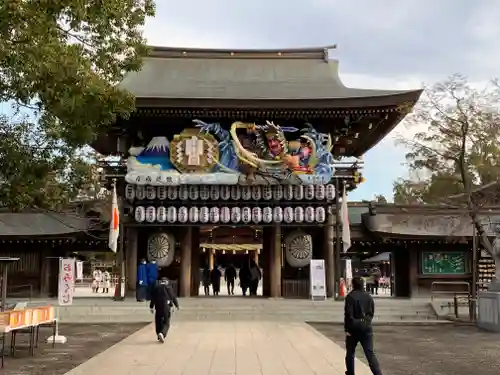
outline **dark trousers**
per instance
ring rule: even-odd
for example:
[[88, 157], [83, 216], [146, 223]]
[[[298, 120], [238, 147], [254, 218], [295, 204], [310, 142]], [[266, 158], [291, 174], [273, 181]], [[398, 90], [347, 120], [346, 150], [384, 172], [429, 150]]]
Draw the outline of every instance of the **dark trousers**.
[[209, 285], [204, 285], [204, 291], [205, 295], [209, 295], [210, 294], [210, 290]]
[[138, 284], [136, 288], [136, 297], [137, 301], [141, 302], [146, 300], [147, 296], [147, 290], [148, 286]]
[[171, 316], [170, 312], [165, 313], [159, 312], [161, 313], [157, 312], [155, 314], [155, 327], [156, 333], [157, 335], [161, 333], [165, 338], [167, 334], [170, 327], [170, 320]]
[[355, 359], [355, 354], [356, 348], [358, 343], [360, 343], [363, 349], [364, 353], [369, 365], [371, 371], [373, 375], [382, 375], [379, 363], [374, 351], [373, 344], [373, 332], [356, 332], [358, 333], [353, 333], [349, 336], [346, 336], [346, 359], [345, 357], [346, 370], [345, 375], [355, 375], [354, 367]]
[[259, 282], [259, 280], [252, 280], [250, 283], [250, 295], [257, 295], [257, 291]]
[[233, 294], [234, 296], [234, 286], [235, 282], [234, 279], [229, 279], [225, 282], [227, 283], [227, 289], [229, 295]]

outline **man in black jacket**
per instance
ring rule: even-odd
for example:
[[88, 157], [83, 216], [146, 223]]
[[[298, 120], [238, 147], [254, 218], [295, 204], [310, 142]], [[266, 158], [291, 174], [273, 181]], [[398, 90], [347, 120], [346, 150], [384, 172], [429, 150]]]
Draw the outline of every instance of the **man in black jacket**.
[[163, 343], [170, 327], [171, 309], [174, 304], [177, 309], [179, 309], [178, 301], [173, 291], [169, 281], [165, 276], [159, 281], [157, 282], [152, 291], [150, 305], [151, 312], [155, 314], [155, 326], [158, 342]]
[[346, 336], [346, 356], [345, 360], [346, 366], [346, 375], [354, 375], [355, 351], [358, 343], [361, 344], [370, 368], [373, 375], [382, 375], [379, 363], [373, 348], [373, 337], [372, 322], [374, 315], [374, 302], [372, 297], [364, 289], [364, 284], [363, 279], [359, 277], [355, 277], [352, 281], [353, 289], [346, 297], [345, 302], [345, 310], [344, 325]]

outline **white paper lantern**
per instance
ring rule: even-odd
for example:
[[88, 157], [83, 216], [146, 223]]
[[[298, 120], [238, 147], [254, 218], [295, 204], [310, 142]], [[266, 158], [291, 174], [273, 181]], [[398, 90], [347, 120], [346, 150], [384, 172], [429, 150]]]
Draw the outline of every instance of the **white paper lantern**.
[[185, 201], [188, 200], [189, 196], [189, 188], [187, 185], [183, 185], [179, 187], [179, 200]]
[[252, 221], [255, 223], [260, 223], [262, 220], [262, 211], [260, 207], [253, 207], [251, 211]]
[[136, 193], [135, 193], [137, 201], [138, 200], [144, 200], [146, 197], [146, 190], [145, 186], [139, 185], [137, 186], [136, 187]]
[[241, 211], [241, 221], [246, 224], [251, 222], [252, 220], [252, 211], [250, 207], [243, 207]]
[[145, 214], [145, 208], [141, 206], [137, 206], [135, 209], [135, 211], [134, 216], [136, 221], [140, 223], [144, 222], [146, 217]]
[[275, 207], [273, 210], [273, 221], [278, 223], [283, 221], [283, 209], [280, 207]]
[[146, 189], [146, 197], [148, 200], [152, 200], [156, 199], [156, 187], [152, 186], [147, 186]]
[[297, 200], [303, 200], [304, 198], [304, 186], [302, 185], [294, 185], [294, 199]]
[[303, 207], [299, 206], [296, 206], [294, 210], [294, 221], [298, 223], [302, 223], [304, 220], [304, 211]]
[[152, 223], [156, 221], [156, 208], [153, 206], [148, 206], [146, 209], [145, 213], [146, 221], [150, 223]]
[[327, 200], [330, 201], [334, 200], [335, 198], [335, 186], [332, 184], [327, 184], [325, 188], [325, 195]]
[[234, 200], [240, 200], [241, 198], [241, 190], [239, 185], [233, 185], [231, 188], [231, 199]]
[[189, 218], [189, 222], [193, 223], [197, 223], [199, 219], [199, 211], [198, 207], [190, 207], [188, 216]]
[[213, 223], [218, 223], [220, 219], [220, 211], [218, 207], [211, 207], [209, 213], [210, 211], [210, 222]]
[[229, 207], [222, 207], [220, 211], [220, 221], [223, 223], [229, 223], [231, 219], [231, 211]]
[[283, 196], [284, 200], [289, 201], [293, 199], [294, 187], [293, 185], [284, 185], [283, 188]]
[[160, 200], [166, 200], [167, 196], [167, 187], [165, 186], [161, 186], [157, 187], [157, 198]]
[[218, 185], [214, 185], [210, 186], [210, 200], [215, 201], [219, 200], [220, 196], [220, 189]]
[[168, 186], [167, 189], [167, 198], [170, 200], [177, 200], [178, 198], [178, 186]]
[[167, 218], [167, 211], [165, 207], [163, 206], [161, 206], [157, 208], [156, 213], [156, 220], [161, 223], [165, 222]]
[[268, 185], [266, 185], [262, 187], [262, 198], [265, 200], [271, 200], [273, 196], [272, 187]]
[[133, 200], [135, 197], [135, 186], [131, 184], [127, 184], [125, 190], [125, 196], [127, 200]]
[[310, 223], [314, 222], [315, 218], [315, 212], [314, 207], [309, 206], [305, 208], [305, 221], [308, 223]]
[[220, 198], [223, 200], [229, 200], [231, 197], [231, 187], [227, 185], [224, 185], [220, 186]]
[[294, 212], [293, 208], [288, 206], [289, 207], [285, 207], [283, 211], [283, 218], [286, 224], [287, 223], [292, 223], [294, 219]]
[[199, 187], [195, 185], [191, 185], [190, 187], [189, 185], [189, 199], [192, 200], [198, 200], [199, 196]]
[[279, 200], [283, 199], [283, 189], [281, 185], [274, 185], [273, 188], [273, 199], [275, 200]]
[[241, 219], [241, 209], [238, 207], [233, 207], [231, 210], [231, 222], [235, 223], [239, 223]]
[[210, 197], [210, 189], [209, 187], [205, 185], [201, 185], [199, 189], [199, 194], [201, 199], [204, 200], [208, 200]]
[[175, 223], [177, 220], [177, 211], [176, 207], [172, 206], [169, 206], [167, 209], [167, 221], [170, 223]]
[[261, 186], [252, 186], [252, 199], [255, 200], [260, 200], [262, 197], [262, 193]]
[[316, 200], [324, 200], [325, 198], [325, 185], [316, 185], [315, 188], [315, 196]]
[[307, 200], [313, 200], [315, 196], [315, 189], [314, 185], [308, 185], [304, 186], [304, 198]]
[[324, 207], [317, 207], [315, 211], [315, 221], [319, 223], [324, 223], [326, 219], [326, 212]]
[[205, 206], [204, 206], [200, 208], [199, 213], [199, 219], [201, 223], [208, 223], [210, 218], [210, 215], [209, 208]]
[[249, 186], [242, 186], [241, 189], [241, 198], [244, 200], [250, 200], [251, 198], [251, 187]]
[[262, 221], [265, 223], [271, 223], [273, 219], [273, 211], [271, 207], [264, 207], [262, 210]]
[[189, 217], [188, 212], [188, 208], [184, 206], [183, 206], [179, 208], [177, 214], [177, 221], [181, 223], [185, 223], [188, 221]]

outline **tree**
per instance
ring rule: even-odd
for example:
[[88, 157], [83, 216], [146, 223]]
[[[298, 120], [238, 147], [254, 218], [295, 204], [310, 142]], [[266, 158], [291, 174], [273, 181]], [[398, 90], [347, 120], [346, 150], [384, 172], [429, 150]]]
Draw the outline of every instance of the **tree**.
[[122, 90], [117, 85], [126, 73], [140, 70], [142, 58], [147, 52], [141, 29], [147, 16], [154, 16], [154, 0], [90, 0], [86, 1], [72, 0], [5, 0], [0, 3], [0, 102], [12, 102], [17, 106], [33, 109], [40, 117], [40, 125], [47, 135], [62, 139], [72, 146], [88, 144], [96, 134], [102, 131], [116, 120], [117, 116], [127, 117], [134, 108], [134, 99], [129, 93]]
[[385, 196], [380, 194], [376, 194], [375, 197], [375, 199], [376, 203], [387, 204], [388, 202]]
[[[485, 248], [491, 253], [492, 248], [478, 215], [479, 208], [489, 199], [479, 201], [477, 195], [472, 193], [495, 181], [499, 181], [500, 173], [500, 118], [499, 107], [500, 91], [497, 85], [490, 86], [482, 90], [474, 89], [461, 75], [454, 75], [449, 79], [426, 90], [425, 95], [409, 119], [412, 124], [424, 130], [419, 132], [411, 139], [400, 139], [411, 151], [405, 156], [411, 172], [420, 178], [395, 181], [394, 187], [395, 202], [419, 203], [461, 204], [465, 206]], [[461, 196], [462, 200], [450, 200], [450, 196]]]

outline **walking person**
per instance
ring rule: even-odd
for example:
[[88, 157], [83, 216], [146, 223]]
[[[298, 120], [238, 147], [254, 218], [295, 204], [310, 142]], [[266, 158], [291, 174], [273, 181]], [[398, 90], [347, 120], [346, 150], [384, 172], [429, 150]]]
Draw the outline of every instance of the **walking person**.
[[262, 278], [262, 274], [260, 269], [256, 262], [252, 260], [250, 260], [250, 295], [252, 296], [256, 296], [260, 279]]
[[244, 263], [240, 269], [239, 274], [239, 278], [240, 282], [239, 283], [242, 290], [242, 292], [243, 296], [246, 296], [247, 291], [250, 285], [250, 280], [251, 278], [249, 265]]
[[203, 270], [202, 275], [202, 282], [204, 289], [204, 293], [206, 296], [210, 295], [210, 291], [211, 279], [210, 275], [211, 273], [210, 269], [207, 267], [206, 266]]
[[151, 313], [155, 313], [155, 329], [158, 341], [163, 344], [167, 335], [167, 334], [170, 327], [171, 311], [174, 305], [179, 311], [179, 306], [177, 298], [171, 286], [170, 282], [167, 277], [162, 277], [154, 286], [152, 289], [150, 306]]
[[374, 351], [373, 344], [373, 335], [372, 322], [374, 315], [374, 301], [371, 295], [364, 290], [364, 283], [362, 278], [358, 277], [354, 277], [352, 281], [353, 289], [345, 298], [345, 307], [344, 326], [346, 337], [346, 355], [345, 359], [346, 369], [346, 375], [355, 375], [354, 367], [355, 361], [355, 353], [358, 342], [362, 347], [371, 371], [373, 375], [382, 375], [379, 363]]
[[93, 272], [93, 277], [92, 288], [95, 293], [98, 293], [101, 283], [102, 279], [102, 274], [101, 270], [97, 269], [96, 268]]
[[218, 266], [214, 266], [214, 268], [210, 273], [210, 277], [212, 286], [213, 294], [217, 297], [220, 291], [221, 275], [221, 273], [219, 269]]
[[110, 284], [111, 280], [111, 276], [107, 269], [102, 274], [102, 284], [103, 292], [101, 293], [109, 293]]
[[235, 268], [231, 263], [225, 270], [224, 274], [224, 278], [226, 282], [228, 295], [234, 295], [234, 288], [235, 280], [237, 276], [237, 273]]

